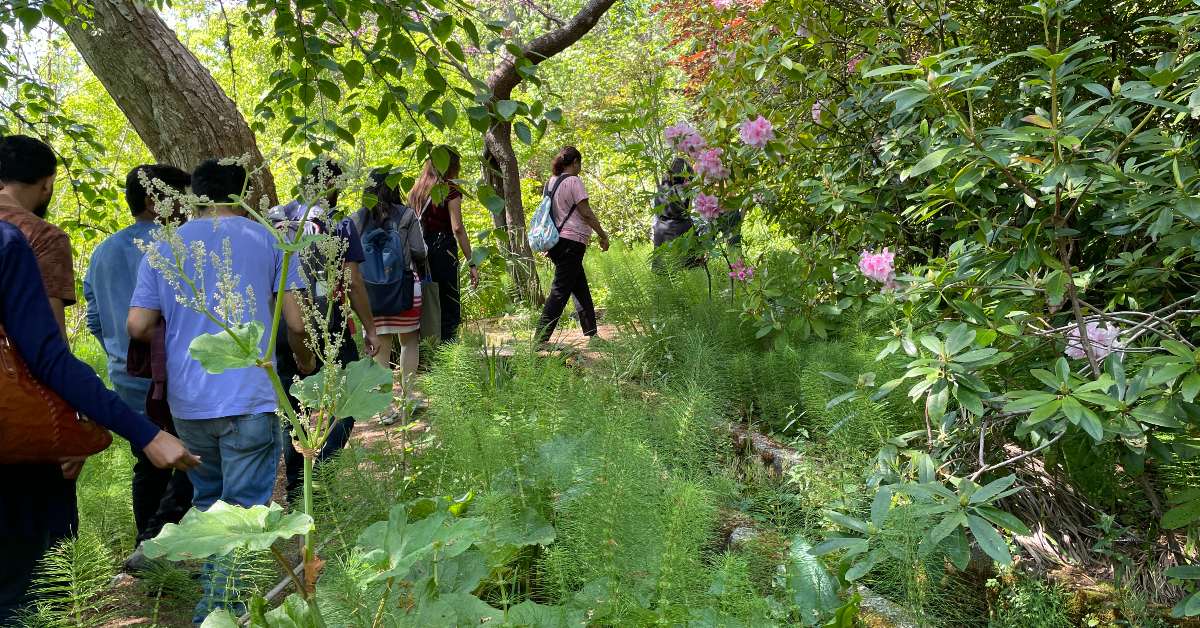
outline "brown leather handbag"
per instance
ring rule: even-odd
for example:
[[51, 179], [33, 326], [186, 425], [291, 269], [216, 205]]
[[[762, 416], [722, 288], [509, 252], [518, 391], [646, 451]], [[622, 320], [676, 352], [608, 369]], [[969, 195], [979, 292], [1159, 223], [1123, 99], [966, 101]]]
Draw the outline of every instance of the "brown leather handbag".
[[112, 436], [106, 429], [77, 412], [56, 393], [34, 379], [25, 362], [10, 341], [2, 326], [0, 326], [0, 464], [41, 463], [56, 463], [63, 458], [88, 456], [102, 451], [112, 443]]

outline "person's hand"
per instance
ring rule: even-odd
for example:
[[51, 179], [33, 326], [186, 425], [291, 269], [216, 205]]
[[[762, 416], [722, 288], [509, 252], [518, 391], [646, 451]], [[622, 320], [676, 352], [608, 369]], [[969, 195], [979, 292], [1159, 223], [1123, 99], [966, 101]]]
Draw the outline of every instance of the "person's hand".
[[60, 459], [61, 470], [65, 480], [74, 480], [79, 476], [81, 472], [87, 457], [73, 457]]
[[182, 471], [186, 471], [199, 465], [201, 459], [190, 452], [179, 439], [165, 431], [159, 431], [155, 438], [142, 450], [155, 467], [164, 469], [171, 468]]
[[372, 330], [365, 333], [364, 343], [364, 347], [368, 355], [373, 357], [378, 354], [381, 346], [381, 340], [375, 332], [376, 331]]
[[305, 376], [313, 374], [317, 369], [317, 360], [315, 354], [309, 351], [304, 351], [306, 355], [302, 356], [298, 354], [294, 354], [296, 359], [297, 367], [300, 374]]
[[472, 289], [477, 289], [479, 285], [480, 279], [480, 274], [477, 266], [471, 265], [469, 268], [470, 284]]
[[599, 246], [602, 251], [608, 251], [610, 244], [609, 237], [607, 233], [600, 233], [598, 236]]

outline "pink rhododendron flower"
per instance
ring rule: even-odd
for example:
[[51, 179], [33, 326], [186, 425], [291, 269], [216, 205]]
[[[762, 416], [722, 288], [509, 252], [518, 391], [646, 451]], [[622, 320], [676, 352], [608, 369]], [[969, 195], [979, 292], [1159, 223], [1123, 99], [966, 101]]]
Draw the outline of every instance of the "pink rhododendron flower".
[[734, 0], [712, 0], [712, 3], [715, 8], [719, 10], [725, 10], [730, 8], [734, 5]]
[[819, 100], [814, 102], [811, 109], [811, 116], [814, 123], [820, 124], [822, 120], [823, 106], [823, 102]]
[[691, 125], [685, 122], [681, 122], [666, 129], [664, 133], [664, 137], [674, 150], [688, 154], [694, 158], [707, 146], [706, 140]]
[[774, 139], [773, 127], [770, 121], [760, 115], [754, 120], [749, 120], [740, 124], [740, 138], [746, 144], [760, 149], [765, 147], [768, 142]]
[[744, 282], [753, 278], [755, 271], [753, 267], [744, 263], [744, 260], [739, 259], [730, 266], [729, 276], [734, 279]]
[[731, 173], [723, 164], [721, 160], [722, 149], [718, 148], [710, 148], [699, 152], [696, 158], [695, 170], [697, 174], [707, 180], [718, 180], [727, 178]]
[[703, 193], [699, 193], [696, 198], [695, 205], [698, 213], [707, 221], [711, 221], [717, 217], [721, 212], [718, 200], [715, 196], [708, 195]]
[[894, 268], [893, 263], [895, 254], [890, 252], [886, 246], [880, 254], [864, 250], [861, 255], [858, 267], [865, 276], [872, 280], [887, 285], [890, 281], [894, 288]]
[[[1115, 352], [1120, 353], [1124, 345], [1118, 341], [1119, 330], [1111, 323], [1106, 323], [1102, 329], [1097, 322], [1091, 322], [1086, 325], [1087, 338], [1090, 343], [1093, 354], [1097, 360], [1101, 360], [1111, 353]], [[1074, 359], [1081, 359], [1086, 358], [1086, 352], [1080, 339], [1078, 325], [1072, 325], [1066, 334], [1067, 342], [1064, 353], [1068, 357]]]
[[849, 60], [847, 64], [847, 71], [850, 73], [855, 73], [860, 65], [864, 59], [864, 55], [860, 54]]

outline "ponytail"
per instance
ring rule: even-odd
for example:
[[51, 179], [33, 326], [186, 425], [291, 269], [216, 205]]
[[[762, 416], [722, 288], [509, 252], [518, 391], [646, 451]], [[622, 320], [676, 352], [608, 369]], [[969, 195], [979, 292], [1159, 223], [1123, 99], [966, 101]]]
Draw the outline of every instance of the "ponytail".
[[565, 146], [559, 152], [552, 162], [552, 173], [556, 176], [561, 175], [567, 167], [581, 161], [581, 153], [573, 146]]

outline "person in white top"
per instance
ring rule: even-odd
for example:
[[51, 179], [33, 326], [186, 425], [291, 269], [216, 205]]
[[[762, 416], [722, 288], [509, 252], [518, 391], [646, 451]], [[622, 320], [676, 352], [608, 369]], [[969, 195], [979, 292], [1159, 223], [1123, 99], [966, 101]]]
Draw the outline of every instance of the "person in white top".
[[547, 189], [554, 190], [553, 215], [556, 224], [561, 225], [559, 242], [547, 253], [555, 268], [554, 279], [538, 324], [538, 340], [543, 343], [549, 342], [569, 298], [573, 296], [576, 302], [576, 309], [584, 335], [594, 337], [597, 332], [596, 314], [583, 264], [586, 247], [595, 231], [601, 251], [608, 251], [610, 238], [589, 205], [587, 192], [579, 176], [582, 160], [580, 152], [572, 145], [560, 149], [552, 164], [553, 177], [547, 183]]

